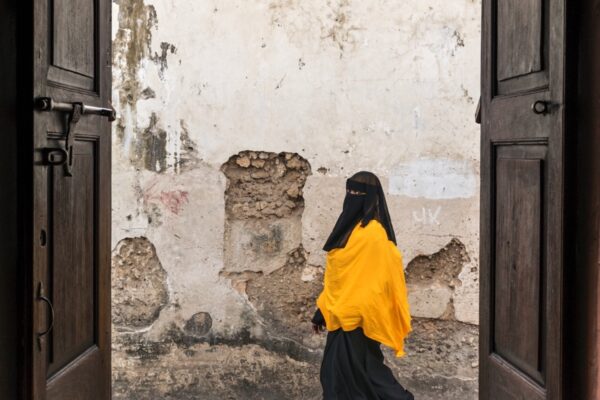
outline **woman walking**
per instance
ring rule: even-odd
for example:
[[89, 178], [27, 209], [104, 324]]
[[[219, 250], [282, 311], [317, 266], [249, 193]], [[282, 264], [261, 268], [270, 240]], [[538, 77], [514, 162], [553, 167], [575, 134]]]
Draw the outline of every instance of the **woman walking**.
[[413, 400], [414, 396], [397, 382], [391, 370], [384, 364], [380, 344], [393, 348], [397, 357], [404, 356], [403, 341], [411, 329], [410, 318], [401, 253], [397, 249], [395, 236], [380, 181], [373, 173], [362, 171], [346, 180], [346, 194], [342, 212], [323, 248], [328, 252], [324, 280], [324, 288], [317, 300], [318, 308], [312, 320], [314, 332], [318, 332], [326, 328], [328, 332], [320, 373], [324, 400]]

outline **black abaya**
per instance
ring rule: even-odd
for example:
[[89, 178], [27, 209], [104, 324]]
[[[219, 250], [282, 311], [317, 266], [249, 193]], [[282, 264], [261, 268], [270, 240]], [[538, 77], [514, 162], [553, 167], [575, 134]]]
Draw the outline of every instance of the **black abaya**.
[[[323, 390], [323, 400], [414, 400], [414, 396], [397, 382], [392, 372], [384, 363], [384, 358], [380, 348], [380, 343], [365, 336], [361, 327], [350, 331], [344, 331], [340, 329], [328, 332], [326, 342], [320, 374], [320, 379]], [[312, 322], [318, 325], [323, 316], [318, 309]]]

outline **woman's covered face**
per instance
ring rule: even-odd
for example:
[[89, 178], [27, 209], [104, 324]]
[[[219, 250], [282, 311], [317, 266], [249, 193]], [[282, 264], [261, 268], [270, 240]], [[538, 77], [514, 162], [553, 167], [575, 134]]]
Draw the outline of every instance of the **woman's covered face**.
[[366, 193], [350, 189], [348, 189], [346, 190], [347, 194], [356, 195], [366, 195]]

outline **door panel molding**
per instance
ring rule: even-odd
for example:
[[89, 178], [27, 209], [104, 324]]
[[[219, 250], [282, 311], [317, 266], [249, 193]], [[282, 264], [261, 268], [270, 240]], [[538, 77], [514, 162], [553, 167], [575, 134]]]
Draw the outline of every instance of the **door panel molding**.
[[549, 0], [492, 0], [492, 16], [493, 22], [491, 55], [493, 60], [492, 78], [494, 82], [494, 96], [508, 95], [543, 89], [547, 89], [549, 84], [548, 57], [548, 44], [549, 34], [548, 30]]
[[[106, 117], [84, 113], [74, 125], [67, 123], [71, 115], [58, 111], [34, 110], [33, 115], [33, 146], [36, 158], [33, 168], [33, 217], [32, 232], [33, 258], [29, 286], [43, 281], [54, 303], [56, 325], [50, 337], [45, 338], [40, 349], [31, 344], [31, 363], [32, 395], [25, 400], [109, 400], [111, 392], [111, 336], [110, 297], [111, 129]], [[49, 97], [61, 102], [80, 102], [90, 106], [110, 108], [111, 92], [111, 2], [107, 0], [91, 0], [80, 4], [74, 0], [33, 1], [33, 52], [35, 56], [32, 100]], [[72, 176], [67, 176], [68, 169], [60, 165], [54, 166], [43, 160], [49, 149], [65, 149], [68, 125], [73, 139]], [[46, 326], [45, 311], [33, 300], [33, 333]], [[48, 232], [48, 246], [41, 248], [34, 238], [41, 228]]]
[[[479, 395], [481, 400], [571, 400], [564, 396], [564, 308], [566, 181], [566, 147], [570, 140], [565, 125], [565, 99], [566, 0], [483, 0], [482, 48], [480, 262], [480, 368]], [[538, 100], [547, 103], [547, 113], [535, 113], [531, 108]], [[528, 19], [542, 22], [525, 27]], [[498, 19], [498, 6], [503, 15]], [[498, 327], [496, 323], [510, 325]]]

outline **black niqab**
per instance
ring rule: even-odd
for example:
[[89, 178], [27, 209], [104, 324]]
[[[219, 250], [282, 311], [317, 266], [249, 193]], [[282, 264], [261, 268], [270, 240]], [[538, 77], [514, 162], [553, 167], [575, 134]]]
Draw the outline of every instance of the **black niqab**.
[[353, 194], [347, 191], [343, 205], [343, 209], [332, 231], [323, 248], [326, 252], [336, 248], [343, 248], [346, 244], [351, 232], [360, 221], [362, 227], [366, 226], [373, 218], [379, 221], [386, 230], [388, 239], [396, 244], [396, 240], [391, 220], [389, 214], [382, 186], [376, 175], [367, 171], [361, 171], [346, 180], [346, 189], [363, 193], [365, 194]]

